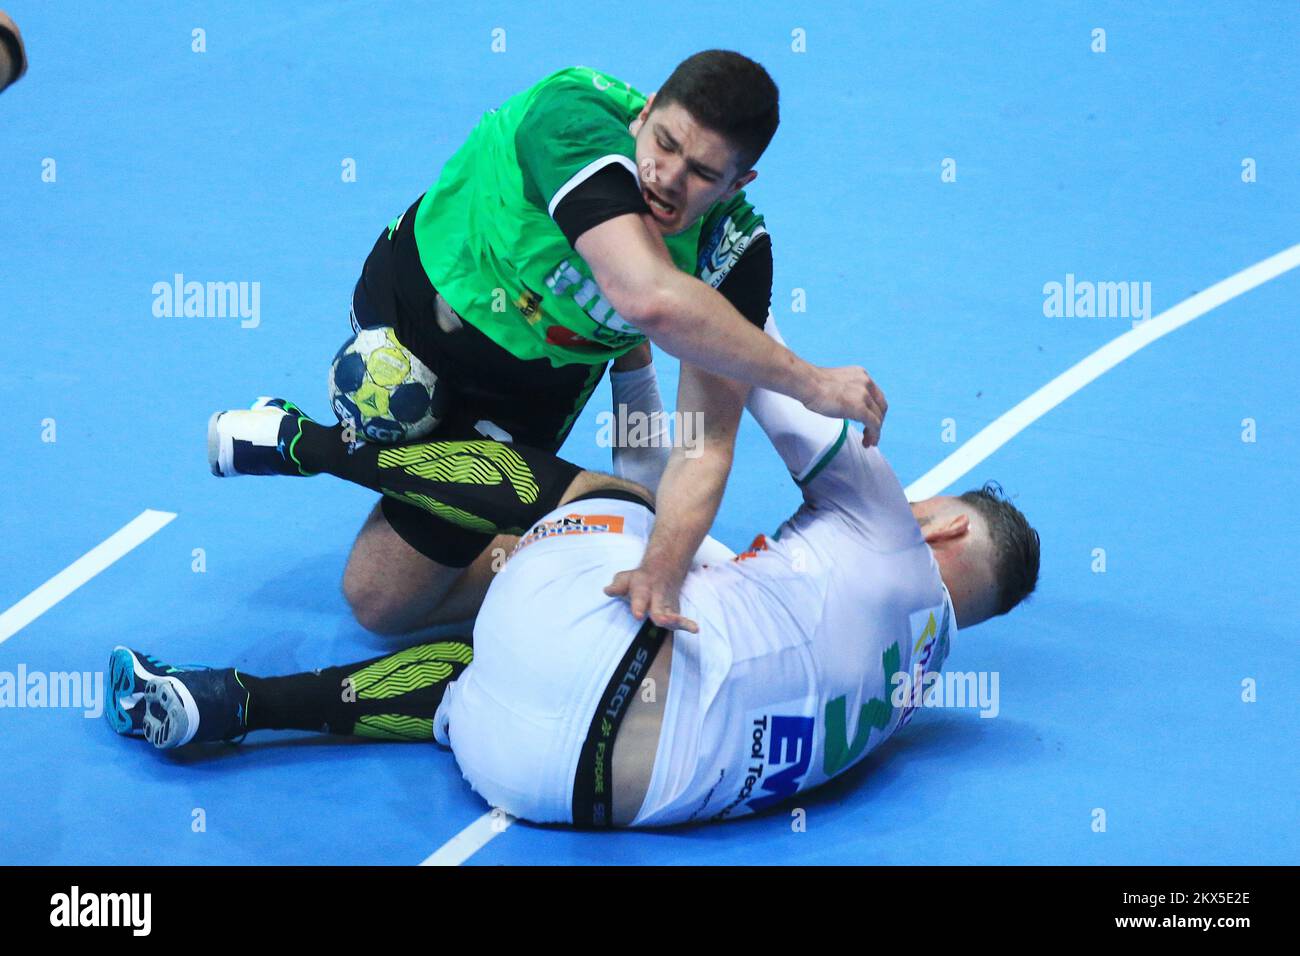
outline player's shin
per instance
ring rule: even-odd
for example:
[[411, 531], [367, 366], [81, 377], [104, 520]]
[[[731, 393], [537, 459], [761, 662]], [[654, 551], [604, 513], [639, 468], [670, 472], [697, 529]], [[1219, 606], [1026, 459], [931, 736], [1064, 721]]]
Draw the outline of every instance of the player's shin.
[[490, 533], [520, 534], [559, 504], [563, 493], [582, 469], [545, 451], [488, 439], [425, 442], [396, 446], [345, 443], [340, 425], [328, 428], [305, 420], [295, 454], [306, 470], [331, 474], [408, 503], [467, 530]]
[[456, 679], [473, 658], [469, 644], [459, 641], [446, 641], [421, 645], [368, 661], [289, 676], [262, 678], [240, 675], [248, 693], [246, 730], [271, 729], [295, 729], [388, 740], [433, 741], [433, 719], [449, 683]]

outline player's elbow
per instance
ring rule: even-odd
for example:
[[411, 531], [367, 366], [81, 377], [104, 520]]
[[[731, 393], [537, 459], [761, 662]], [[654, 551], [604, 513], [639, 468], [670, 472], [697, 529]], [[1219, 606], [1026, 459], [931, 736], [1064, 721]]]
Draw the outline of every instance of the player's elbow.
[[634, 283], [612, 283], [610, 289], [602, 289], [610, 303], [622, 318], [653, 341], [671, 327], [675, 316], [671, 303], [671, 291], [669, 284], [655, 277]]
[[670, 355], [677, 355], [676, 347], [685, 331], [684, 326], [691, 321], [689, 311], [682, 308], [680, 291], [670, 276], [667, 281], [649, 282], [631, 293], [625, 293], [618, 298], [611, 297], [610, 302], [617, 312], [643, 335]]

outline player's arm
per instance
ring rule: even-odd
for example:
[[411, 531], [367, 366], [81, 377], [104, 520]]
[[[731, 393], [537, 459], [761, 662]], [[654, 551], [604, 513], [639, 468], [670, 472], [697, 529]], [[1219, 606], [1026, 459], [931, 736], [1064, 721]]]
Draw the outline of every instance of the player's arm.
[[812, 366], [749, 325], [716, 289], [676, 268], [642, 196], [625, 117], [581, 67], [559, 72], [540, 86], [515, 132], [514, 147], [525, 198], [546, 211], [586, 263], [602, 293], [620, 315], [672, 355], [720, 375], [787, 394], [816, 411], [862, 421], [870, 442], [876, 440], [884, 410], [878, 392], [865, 370], [855, 367], [829, 369]]
[[868, 445], [877, 442], [884, 413], [883, 398], [868, 374], [859, 367], [823, 368], [811, 365], [754, 327], [716, 289], [676, 268], [649, 214], [628, 213], [602, 222], [579, 235], [574, 246], [590, 268], [603, 294], [621, 315], [663, 349], [682, 360], [718, 375], [787, 395], [819, 413], [862, 421]]
[[[647, 613], [660, 626], [698, 631], [696, 623], [679, 615], [679, 591], [693, 558], [716, 516], [733, 460], [736, 432], [750, 386], [683, 363], [680, 376], [677, 411], [692, 424], [682, 426], [657, 491], [655, 526], [640, 565], [636, 570], [619, 572], [605, 593], [627, 597], [638, 620]], [[688, 428], [692, 430], [689, 446], [684, 442]]]
[[[886, 548], [899, 541], [908, 539], [916, 531], [901, 483], [878, 448], [863, 448], [856, 440], [856, 431], [848, 422], [815, 414], [784, 395], [754, 389], [746, 404], [799, 486], [805, 500], [828, 514], [833, 512], [854, 529], [855, 536], [875, 547]], [[781, 341], [774, 319], [769, 315], [765, 334]]]

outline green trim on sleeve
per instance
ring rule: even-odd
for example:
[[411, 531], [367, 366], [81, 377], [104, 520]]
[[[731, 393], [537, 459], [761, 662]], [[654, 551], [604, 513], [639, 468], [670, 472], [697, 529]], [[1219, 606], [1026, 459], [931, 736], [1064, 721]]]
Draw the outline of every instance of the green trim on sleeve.
[[848, 421], [844, 419], [839, 436], [835, 442], [802, 480], [796, 478], [796, 484], [802, 487], [814, 479], [830, 462], [842, 447], [848, 434]]

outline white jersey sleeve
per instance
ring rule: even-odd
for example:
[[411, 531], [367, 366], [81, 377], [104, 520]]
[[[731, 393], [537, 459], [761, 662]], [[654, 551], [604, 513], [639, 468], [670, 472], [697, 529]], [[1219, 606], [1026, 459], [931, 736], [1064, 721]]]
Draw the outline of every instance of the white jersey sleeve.
[[832, 511], [843, 518], [849, 533], [862, 544], [875, 551], [892, 552], [915, 546], [922, 537], [900, 482], [878, 447], [863, 448], [861, 431], [845, 422], [838, 441], [800, 483], [806, 504], [812, 510]]

